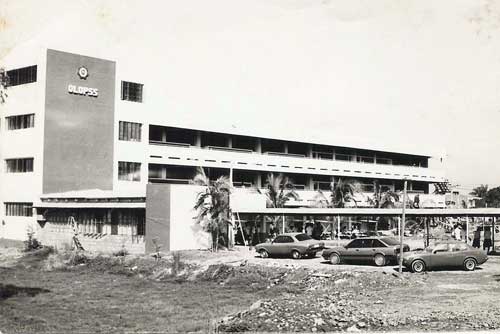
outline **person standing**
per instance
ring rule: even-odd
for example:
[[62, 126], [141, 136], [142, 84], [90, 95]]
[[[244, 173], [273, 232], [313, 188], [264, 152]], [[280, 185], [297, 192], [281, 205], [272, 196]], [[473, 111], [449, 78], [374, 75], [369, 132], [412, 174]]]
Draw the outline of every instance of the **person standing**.
[[480, 248], [480, 244], [481, 234], [480, 228], [481, 227], [477, 226], [475, 231], [474, 232], [473, 238], [473, 242], [472, 246], [475, 248]]
[[358, 228], [357, 229], [357, 225], [355, 225], [354, 228], [351, 233], [351, 237], [352, 239], [356, 239], [358, 236], [360, 232]]
[[321, 236], [323, 232], [323, 228], [320, 222], [315, 222], [313, 227], [312, 234], [312, 238], [317, 240], [321, 240]]
[[461, 240], [461, 229], [459, 224], [457, 224], [455, 228], [454, 233], [455, 238], [457, 241]]
[[309, 222], [306, 226], [305, 231], [308, 236], [312, 236], [313, 230], [313, 225], [310, 223]]
[[489, 226], [485, 227], [484, 235], [483, 248], [485, 251], [486, 249], [486, 253], [489, 253], [492, 245], [491, 234], [491, 228]]
[[270, 223], [269, 237], [272, 239], [274, 239], [277, 235], [278, 232], [276, 227], [275, 226], [273, 222]]

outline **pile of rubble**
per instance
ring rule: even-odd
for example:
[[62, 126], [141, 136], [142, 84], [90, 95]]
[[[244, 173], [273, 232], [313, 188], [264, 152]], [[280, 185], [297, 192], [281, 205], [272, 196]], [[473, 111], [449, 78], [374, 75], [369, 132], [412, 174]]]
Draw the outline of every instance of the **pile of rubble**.
[[288, 285], [296, 283], [299, 293], [284, 293], [278, 298], [258, 301], [245, 311], [225, 317], [220, 324], [221, 331], [280, 331], [303, 332], [344, 331], [355, 332], [365, 330], [395, 330], [430, 329], [434, 330], [457, 329], [487, 329], [498, 328], [500, 325], [491, 320], [481, 320], [465, 312], [461, 313], [441, 311], [423, 315], [415, 314], [411, 312], [394, 312], [398, 305], [388, 305], [389, 302], [384, 297], [395, 289], [399, 290], [418, 288], [426, 284], [429, 275], [414, 275], [406, 274], [400, 275], [394, 272], [345, 272], [329, 273], [309, 272], [299, 281], [294, 280], [294, 271], [288, 273], [277, 284]]

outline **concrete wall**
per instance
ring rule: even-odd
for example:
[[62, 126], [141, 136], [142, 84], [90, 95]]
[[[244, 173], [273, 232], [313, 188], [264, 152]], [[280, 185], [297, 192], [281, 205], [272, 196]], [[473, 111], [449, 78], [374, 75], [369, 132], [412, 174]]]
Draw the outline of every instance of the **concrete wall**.
[[170, 215], [171, 219], [170, 224], [170, 244], [171, 250], [198, 249], [205, 249], [210, 247], [210, 237], [207, 233], [203, 231], [201, 226], [195, 222], [196, 211], [193, 209], [198, 193], [205, 188], [189, 185], [171, 185], [171, 192], [170, 201], [171, 208]]
[[170, 186], [162, 184], [148, 184], [147, 188], [146, 203], [146, 253], [157, 252], [157, 247], [161, 247], [160, 251], [166, 251], [170, 250], [170, 222], [171, 218], [170, 213], [171, 209], [170, 196]]
[[[85, 235], [81, 234], [77, 237], [85, 250], [106, 253], [112, 253], [124, 249], [131, 254], [143, 254], [145, 250], [144, 236], [118, 235]], [[43, 245], [47, 245], [55, 247], [59, 249], [71, 249], [72, 246], [73, 230], [70, 225], [65, 225], [65, 228], [61, 228], [61, 224], [52, 224], [48, 221], [37, 233], [37, 238], [41, 241]]]
[[[42, 192], [43, 157], [44, 110], [45, 88], [45, 73], [46, 53], [40, 49], [31, 47], [20, 47], [2, 59], [2, 67], [9, 70], [37, 65], [37, 82], [7, 88], [8, 97], [5, 103], [0, 106], [0, 227], [0, 238], [17, 239], [22, 240], [26, 239], [28, 228], [37, 226], [35, 217], [5, 216], [5, 202], [26, 202], [31, 203], [36, 202]], [[34, 159], [34, 171], [29, 173], [5, 173], [5, 159], [14, 158], [30, 158]], [[6, 117], [31, 113], [35, 114], [35, 123], [33, 128], [13, 130], [7, 130]]]
[[203, 231], [201, 226], [195, 222], [194, 218], [197, 214], [193, 208], [197, 195], [203, 188], [198, 186], [186, 185], [152, 184], [148, 184], [147, 188], [146, 207], [146, 253], [155, 252], [155, 247], [152, 241], [155, 237], [162, 246], [161, 250], [166, 251], [209, 248], [210, 243], [210, 238], [208, 234]]
[[[110, 61], [62, 52], [48, 49], [47, 54], [47, 65], [45, 113], [44, 159], [43, 192], [49, 193], [99, 188], [111, 191], [113, 183], [113, 162], [115, 86], [115, 63]], [[98, 89], [98, 96], [73, 94], [68, 91], [68, 85], [87, 87]], [[78, 69], [83, 66], [87, 68], [89, 74], [87, 78], [80, 78], [77, 74]]]

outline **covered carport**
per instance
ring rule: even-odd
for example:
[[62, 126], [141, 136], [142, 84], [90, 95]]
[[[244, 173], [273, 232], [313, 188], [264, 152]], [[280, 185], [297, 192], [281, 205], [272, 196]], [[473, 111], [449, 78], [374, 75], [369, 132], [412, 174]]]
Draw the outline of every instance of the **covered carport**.
[[[405, 221], [410, 218], [420, 217], [425, 218], [437, 217], [446, 218], [450, 217], [465, 218], [466, 222], [466, 237], [469, 233], [469, 218], [483, 218], [487, 219], [491, 218], [492, 224], [492, 239], [493, 253], [495, 253], [495, 225], [496, 221], [500, 215], [500, 208], [496, 208], [448, 209], [412, 209], [392, 208], [259, 208], [254, 208], [247, 210], [240, 210], [233, 213], [235, 218], [238, 222], [240, 214], [270, 216], [282, 216], [285, 222], [284, 216], [298, 216], [325, 217], [323, 216], [337, 217], [338, 230], [340, 230], [340, 217], [350, 216], [371, 217], [391, 217], [396, 218], [400, 221], [399, 228], [399, 234], [401, 243], [403, 243], [405, 227]], [[429, 245], [429, 219], [426, 219], [426, 235], [427, 237], [426, 244]], [[469, 238], [466, 238], [467, 243]]]

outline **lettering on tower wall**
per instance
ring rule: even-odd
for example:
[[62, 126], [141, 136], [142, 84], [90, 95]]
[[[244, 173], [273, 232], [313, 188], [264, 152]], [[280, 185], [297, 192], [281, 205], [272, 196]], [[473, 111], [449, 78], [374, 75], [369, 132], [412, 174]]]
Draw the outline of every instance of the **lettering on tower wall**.
[[93, 97], [98, 97], [99, 92], [97, 88], [93, 88], [81, 86], [77, 86], [69, 83], [68, 87], [68, 91], [70, 94], [83, 95]]
[[[99, 92], [97, 88], [92, 88], [83, 86], [79, 86], [71, 84], [69, 84], [68, 87], [68, 92], [71, 94], [87, 96], [94, 97], [98, 97]], [[82, 66], [78, 68], [77, 73], [78, 77], [82, 80], [86, 80], [87, 79], [89, 75], [89, 71], [88, 70], [85, 66]]]

